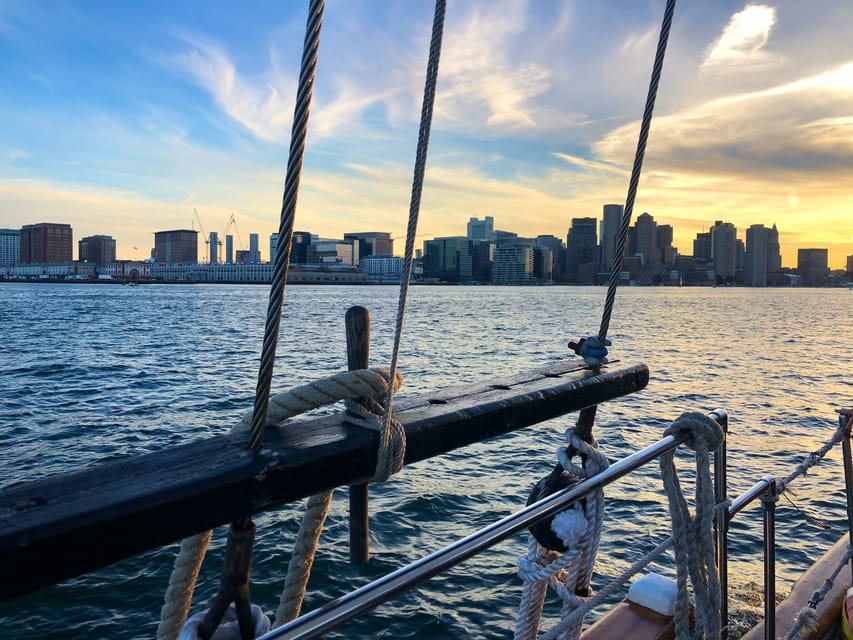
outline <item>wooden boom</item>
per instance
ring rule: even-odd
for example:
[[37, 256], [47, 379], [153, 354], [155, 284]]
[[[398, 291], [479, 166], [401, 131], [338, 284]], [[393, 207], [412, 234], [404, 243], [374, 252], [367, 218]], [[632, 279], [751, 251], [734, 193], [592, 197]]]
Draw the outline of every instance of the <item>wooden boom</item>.
[[[343, 413], [267, 430], [266, 442], [259, 453], [248, 450], [245, 436], [217, 436], [125, 460], [103, 463], [80, 471], [35, 481], [0, 492], [0, 600], [9, 599], [248, 515], [261, 512], [327, 489], [369, 481], [376, 464], [378, 433], [348, 424]], [[649, 373], [645, 364], [594, 375], [574, 362], [453, 390], [397, 401], [395, 415], [407, 432], [406, 465], [452, 450], [640, 390], [647, 385]]]

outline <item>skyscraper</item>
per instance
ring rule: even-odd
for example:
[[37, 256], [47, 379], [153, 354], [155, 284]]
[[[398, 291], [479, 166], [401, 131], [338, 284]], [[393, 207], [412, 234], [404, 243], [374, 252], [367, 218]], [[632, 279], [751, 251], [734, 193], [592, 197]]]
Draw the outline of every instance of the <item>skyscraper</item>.
[[768, 273], [776, 273], [780, 272], [782, 267], [781, 262], [781, 253], [779, 239], [779, 233], [774, 223], [768, 234], [767, 261], [767, 266], [766, 268]]
[[715, 274], [724, 280], [733, 281], [735, 277], [737, 262], [737, 238], [736, 227], [731, 223], [719, 221], [715, 221], [715, 225], [711, 227], [711, 258], [714, 263]]
[[21, 264], [44, 263], [54, 263], [69, 262], [73, 260], [73, 246], [72, 229], [69, 224], [44, 223], [29, 225], [24, 225], [21, 230], [20, 241], [20, 256]]
[[711, 232], [699, 232], [693, 242], [693, 255], [694, 259], [703, 262], [711, 262]]
[[824, 248], [807, 248], [805, 249], [798, 249], [798, 261], [797, 268], [800, 275], [803, 279], [803, 283], [807, 286], [819, 286], [825, 284], [827, 278], [829, 274], [828, 263], [828, 249]]
[[208, 240], [209, 240], [209, 248], [210, 264], [219, 264], [219, 243], [218, 232], [210, 232]]
[[745, 284], [749, 286], [764, 287], [767, 283], [767, 273], [769, 238], [769, 229], [760, 224], [754, 224], [746, 230], [746, 245]]
[[603, 216], [601, 224], [601, 241], [602, 253], [601, 260], [606, 271], [610, 271], [613, 265], [613, 261], [615, 256], [615, 250], [624, 210], [624, 206], [619, 204], [607, 204], [603, 206]]
[[658, 248], [657, 225], [652, 216], [644, 211], [637, 219], [635, 224], [636, 232], [636, 250], [635, 255], [642, 256], [644, 265], [650, 265], [660, 263], [660, 252]]
[[253, 233], [249, 235], [249, 263], [254, 264], [260, 263], [261, 256], [259, 248], [259, 237], [257, 233]]
[[467, 225], [467, 239], [472, 240], [491, 240], [495, 239], [494, 220], [493, 216], [486, 216], [482, 221], [475, 217], [471, 217]]
[[229, 234], [230, 235], [226, 235], [225, 242], [225, 260], [226, 264], [234, 264], [234, 255], [233, 236]]
[[566, 263], [566, 276], [571, 280], [578, 280], [578, 265], [596, 262], [597, 236], [596, 230], [597, 222], [595, 218], [586, 217], [584, 218], [573, 218], [567, 236]]

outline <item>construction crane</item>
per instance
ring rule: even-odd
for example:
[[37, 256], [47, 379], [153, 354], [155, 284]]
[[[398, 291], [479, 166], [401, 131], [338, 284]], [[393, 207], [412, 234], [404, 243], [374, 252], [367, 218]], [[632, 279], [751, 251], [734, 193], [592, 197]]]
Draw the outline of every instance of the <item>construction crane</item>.
[[204, 262], [208, 262], [209, 256], [209, 250], [208, 252], [210, 242], [208, 234], [205, 231], [199, 215], [196, 208], [193, 209], [195, 217], [198, 222], [205, 243], [205, 247]]
[[223, 234], [223, 236], [227, 236], [228, 233], [233, 225], [238, 241], [238, 248], [242, 250], [245, 249], [245, 245], [242, 242], [236, 223], [235, 215], [236, 214], [232, 213], [228, 221], [227, 225]]

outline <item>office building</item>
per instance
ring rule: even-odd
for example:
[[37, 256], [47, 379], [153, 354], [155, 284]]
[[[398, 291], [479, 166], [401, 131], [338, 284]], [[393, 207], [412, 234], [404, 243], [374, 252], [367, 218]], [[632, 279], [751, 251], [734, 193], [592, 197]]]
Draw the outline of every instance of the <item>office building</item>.
[[257, 233], [253, 233], [249, 235], [249, 258], [248, 262], [251, 264], [259, 264], [261, 261], [261, 254], [259, 248], [259, 237]]
[[269, 243], [270, 249], [270, 257], [269, 259], [270, 263], [275, 263], [277, 255], [278, 245], [279, 233], [274, 233], [270, 235]]
[[820, 286], [826, 284], [829, 275], [828, 262], [828, 249], [824, 248], [807, 248], [805, 249], [798, 249], [798, 258], [797, 269], [805, 286]]
[[699, 232], [693, 242], [693, 256], [695, 260], [706, 263], [711, 261], [711, 232]]
[[97, 265], [101, 265], [115, 262], [116, 258], [116, 241], [111, 236], [105, 235], [97, 235], [84, 238], [78, 241], [78, 257], [80, 261], [91, 262]]
[[782, 268], [781, 257], [781, 252], [779, 238], [779, 233], [774, 223], [768, 234], [767, 263], [767, 273], [776, 273], [780, 272]]
[[642, 264], [647, 265], [653, 265], [661, 262], [660, 253], [658, 248], [657, 225], [652, 216], [644, 211], [637, 219], [635, 224], [636, 234], [636, 248], [634, 254], [642, 258]]
[[534, 281], [533, 270], [533, 248], [519, 244], [507, 244], [498, 245], [495, 249], [492, 270], [492, 284], [528, 284]]
[[59, 263], [73, 261], [73, 246], [72, 229], [69, 224], [43, 223], [30, 225], [24, 225], [21, 230], [20, 241], [20, 258], [21, 264]]
[[0, 267], [12, 267], [20, 264], [20, 245], [21, 229], [4, 229], [0, 228]]
[[294, 231], [291, 245], [290, 264], [306, 264], [308, 261], [308, 251], [312, 241], [312, 237], [309, 232], [299, 231]]
[[472, 240], [477, 240], [486, 241], [493, 240], [497, 237], [495, 233], [494, 224], [494, 218], [491, 216], [487, 216], [482, 220], [472, 216], [467, 223], [467, 239]]
[[[460, 268], [459, 260], [461, 248], [463, 256], [470, 256], [471, 252], [466, 248], [470, 243], [466, 237], [456, 236], [435, 238], [424, 242], [424, 274], [426, 278], [449, 282], [460, 282]], [[470, 266], [465, 267], [469, 270], [471, 280], [473, 277], [473, 255]]]
[[711, 258], [717, 278], [730, 282], [734, 281], [737, 269], [738, 257], [738, 247], [736, 233], [736, 228], [732, 223], [716, 221], [711, 230]]
[[603, 217], [601, 223], [600, 233], [601, 251], [601, 260], [604, 270], [609, 272], [612, 268], [621, 224], [621, 220], [624, 212], [624, 206], [619, 204], [607, 204], [603, 206]]
[[369, 256], [374, 256], [393, 255], [393, 240], [388, 232], [358, 232], [356, 233], [344, 233], [344, 241], [351, 241], [355, 247], [356, 261]]
[[597, 222], [595, 218], [586, 217], [584, 218], [573, 218], [567, 235], [566, 262], [566, 276], [571, 280], [577, 281], [579, 265], [597, 262], [596, 256], [597, 250]]
[[219, 263], [219, 250], [220, 242], [218, 236], [218, 232], [211, 232], [209, 235], [209, 262], [214, 265]]
[[746, 246], [745, 250], [746, 256], [744, 272], [744, 284], [748, 286], [763, 287], [767, 285], [767, 273], [769, 238], [769, 230], [761, 224], [750, 225], [746, 232]]
[[846, 263], [846, 272], [849, 273], [853, 273], [853, 255], [849, 256], [847, 256]]
[[161, 264], [198, 264], [198, 232], [194, 230], [183, 230], [174, 230], [155, 232], [154, 262]]
[[226, 235], [225, 242], [225, 264], [234, 264], [234, 254], [233, 235]]
[[308, 263], [330, 265], [336, 264], [354, 266], [356, 263], [354, 259], [354, 248], [353, 243], [336, 240], [320, 240], [309, 245], [309, 252]]

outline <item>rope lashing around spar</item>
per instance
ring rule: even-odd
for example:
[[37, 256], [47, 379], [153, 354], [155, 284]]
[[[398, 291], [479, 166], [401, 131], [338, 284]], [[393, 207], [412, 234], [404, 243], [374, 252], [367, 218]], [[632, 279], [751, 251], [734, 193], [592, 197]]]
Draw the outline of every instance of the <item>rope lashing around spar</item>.
[[[345, 400], [352, 423], [376, 429], [381, 423], [383, 405], [378, 399], [383, 399], [388, 388], [389, 369], [385, 368], [372, 368], [339, 373], [325, 379], [317, 380], [270, 397], [266, 424], [280, 426], [288, 419], [310, 410]], [[158, 640], [176, 640], [187, 618], [196, 580], [210, 539], [210, 532], [204, 532], [184, 540], [174, 566], [161, 614], [161, 619], [158, 629]], [[328, 498], [323, 494], [311, 497], [302, 523], [286, 581], [282, 602], [287, 602], [287, 611], [299, 611], [319, 538], [328, 509], [331, 491]], [[405, 436], [402, 427], [393, 420], [391, 460], [377, 460], [377, 466], [399, 470], [405, 450]], [[242, 417], [241, 421], [232, 429], [232, 433], [248, 432], [251, 428], [253, 411], [249, 410]], [[395, 391], [402, 385], [402, 376], [396, 374], [394, 382]]]
[[[539, 524], [550, 531], [550, 536], [537, 535], [532, 527], [527, 555], [518, 560], [519, 574], [524, 584], [515, 635], [515, 640], [531, 640], [536, 638], [545, 596], [549, 585], [563, 600], [562, 617], [566, 617], [583, 604], [586, 598], [592, 595], [591, 580], [603, 524], [603, 491], [598, 491]], [[560, 464], [549, 477], [537, 484], [528, 503], [539, 500], [556, 491], [598, 474], [609, 466], [607, 459], [599, 449], [597, 441], [586, 442], [571, 429], [566, 432], [566, 443], [559, 448], [557, 454]], [[583, 620], [581, 616], [566, 631], [564, 638], [579, 638]], [[584, 463], [574, 463], [574, 456], [579, 456]]]
[[[684, 413], [665, 430], [667, 436], [685, 436], [685, 444], [695, 451], [696, 472], [695, 489], [695, 515], [691, 515], [679, 482], [674, 460], [675, 451], [671, 451], [660, 458], [661, 475], [668, 498], [677, 575], [677, 588], [675, 622], [677, 640], [696, 638], [719, 639], [721, 625], [720, 614], [721, 593], [715, 558], [712, 524], [715, 512], [714, 495], [710, 471], [710, 453], [721, 445], [725, 437], [721, 428], [715, 421], [700, 413]], [[690, 635], [688, 577], [692, 585], [695, 602], [695, 635]]]
[[586, 338], [581, 338], [577, 343], [573, 342], [568, 343], [569, 348], [582, 358], [587, 365], [593, 367], [598, 367], [607, 363], [608, 347], [612, 345], [611, 340], [607, 339], [602, 340], [597, 336], [591, 336]]

